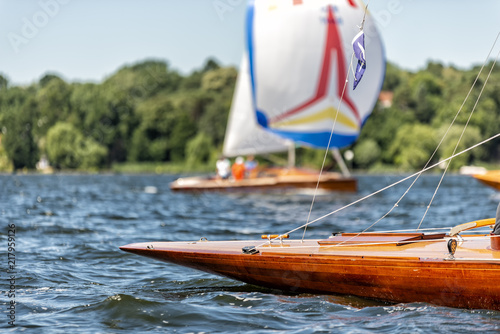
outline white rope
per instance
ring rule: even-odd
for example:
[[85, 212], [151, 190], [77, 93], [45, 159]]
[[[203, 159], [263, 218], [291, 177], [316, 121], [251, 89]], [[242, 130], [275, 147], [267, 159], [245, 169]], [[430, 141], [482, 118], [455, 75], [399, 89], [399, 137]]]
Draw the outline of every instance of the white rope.
[[[307, 227], [314, 223], [349, 207], [403, 182], [415, 176], [416, 178], [404, 193], [387, 213], [364, 230], [357, 235], [364, 233], [390, 214], [411, 189], [422, 173], [469, 151], [474, 148], [492, 140], [500, 136], [500, 133], [489, 138], [458, 153], [455, 153], [472, 116], [494, 67], [500, 53], [500, 51], [491, 68], [487, 78], [482, 88], [460, 137], [453, 152], [452, 156], [437, 163], [429, 167], [427, 167], [443, 142], [464, 106], [473, 89], [500, 35], [499, 32], [482, 67], [481, 68], [466, 97], [444, 135], [422, 170], [390, 185], [349, 204], [311, 221], [310, 218], [319, 185], [321, 175], [323, 171], [327, 155], [331, 142], [338, 115], [348, 81], [349, 69], [347, 75], [335, 117], [326, 151], [323, 160], [307, 219], [305, 224], [287, 232], [284, 234], [290, 234], [304, 227], [302, 242], [304, 240]], [[420, 222], [417, 229], [418, 231], [435, 197], [450, 164], [448, 163]], [[368, 1], [360, 28], [362, 29], [365, 21], [367, 9], [369, 1]], [[351, 56], [350, 68], [352, 71], [352, 62], [354, 55]]]
[[[445, 133], [434, 151], [422, 170], [423, 172], [430, 163], [440, 147], [461, 112], [473, 89], [489, 59], [500, 35], [499, 31], [486, 58], [467, 95]], [[416, 173], [418, 174], [416, 178], [396, 202], [391, 209], [380, 218], [360, 233], [366, 232], [385, 218], [395, 209], [410, 190], [416, 182], [422, 173]], [[468, 125], [484, 89], [493, 69], [498, 58], [498, 54], [497, 57], [491, 68], [487, 78], [484, 83], [466, 124], [458, 141], [453, 152], [452, 158], [453, 157]], [[422, 218], [417, 228], [418, 231], [422, 223], [427, 214], [440, 186], [449, 167], [450, 163], [449, 162], [438, 184]]]
[[367, 242], [351, 243], [347, 244], [344, 242], [338, 244], [328, 245], [329, 246], [323, 245], [321, 249], [323, 251], [333, 248], [340, 247], [345, 247], [372, 246], [377, 246], [398, 244], [398, 243], [402, 245], [405, 244], [413, 244], [425, 242], [429, 243], [432, 242], [447, 242], [447, 239], [442, 238], [444, 239], [439, 239], [417, 240], [400, 240], [396, 241], [378, 242]]
[[[371, 197], [395, 186], [412, 178], [440, 165], [441, 164], [450, 160], [475, 148], [491, 141], [499, 137], [500, 137], [500, 133], [495, 134], [487, 139], [480, 142], [451, 156], [432, 165], [425, 168], [420, 171], [415, 173], [389, 185], [346, 205], [340, 208], [304, 224], [281, 235], [290, 234], [305, 227], [328, 217], [338, 212], [350, 207]], [[266, 243], [261, 244], [255, 247], [260, 247]], [[278, 237], [271, 240], [276, 240], [280, 238]]]
[[364, 10], [364, 15], [360, 26], [358, 26], [361, 32], [362, 29], [363, 31], [365, 20], [366, 20], [367, 10], [370, 0], [368, 0]]
[[367, 233], [391, 233], [410, 232], [419, 232], [432, 231], [445, 230], [449, 230], [453, 227], [437, 227], [439, 228], [434, 228], [418, 229], [420, 230], [415, 229], [411, 229], [391, 230], [379, 231], [369, 232], [364, 232]]
[[[266, 246], [256, 246], [260, 247], [262, 252], [269, 252], [274, 251], [279, 252], [279, 248], [286, 250], [300, 250], [311, 249], [312, 252], [316, 249], [321, 249], [321, 253], [327, 251], [331, 248], [340, 247], [348, 247], [371, 246], [379, 246], [395, 244], [399, 243], [404, 244], [409, 244], [446, 242], [449, 240], [455, 238], [447, 236], [439, 239], [408, 240], [389, 241], [371, 242], [365, 242], [351, 243], [347, 244], [343, 243], [328, 245], [321, 245], [317, 244], [309, 245], [301, 245], [293, 246], [290, 242], [284, 241], [283, 244], [287, 247], [280, 247], [283, 245], [275, 244], [271, 244], [273, 245], [266, 244]], [[490, 240], [490, 235], [478, 235], [470, 238], [461, 238], [464, 239], [460, 242], [469, 242], [481, 240]], [[318, 254], [318, 252], [313, 252], [310, 254]], [[400, 247], [404, 245], [398, 246]]]
[[[335, 127], [337, 122], [338, 116], [343, 99], [346, 89], [348, 82], [349, 74], [349, 70], [354, 74], [354, 67], [353, 65], [354, 53], [352, 53], [351, 58], [349, 69], [346, 76], [343, 89], [340, 98], [336, 112], [330, 135], [329, 139], [321, 167], [310, 207], [306, 221], [306, 225], [303, 232], [302, 241], [304, 240], [307, 228], [307, 223], [309, 223], [310, 218], [315, 201], [316, 198], [321, 176], [322, 175], [331, 143]], [[360, 26], [359, 27], [360, 30], [363, 30], [366, 18], [368, 5], [370, 0], [368, 1], [365, 7], [364, 12], [363, 18]]]
[[[424, 170], [429, 164], [444, 141], [455, 121], [460, 113], [475, 85], [482, 71], [485, 66], [496, 43], [500, 34], [499, 32], [481, 68], [466, 97], [444, 135], [424, 167]], [[389, 211], [380, 218], [365, 229], [356, 235], [349, 239], [343, 242], [347, 242], [353, 239], [362, 233], [364, 233], [370, 229], [386, 217], [398, 206], [400, 202], [407, 194], [422, 174], [419, 174], [398, 200]], [[447, 167], [443, 173], [439, 182], [429, 203], [417, 229], [419, 229], [434, 199], [447, 171], [449, 167], [450, 163], [447, 163]], [[474, 107], [465, 126], [452, 154], [455, 154], [456, 151], [465, 131], [475, 109], [478, 103], [482, 93], [488, 80], [486, 80], [482, 88], [481, 93], [476, 100]], [[488, 75], [488, 79], [493, 68], [495, 64], [496, 59]]]
[[[319, 185], [324, 168], [331, 143], [333, 136], [334, 130], [337, 122], [338, 116], [348, 82], [349, 75], [349, 71], [348, 69], [343, 88], [338, 105], [335, 115], [334, 121], [331, 130], [329, 140], [327, 145], [318, 177], [318, 178], [309, 210], [306, 222], [306, 225], [309, 221], [318, 191]], [[303, 231], [302, 241], [304, 240], [307, 228], [307, 224]], [[351, 57], [350, 68], [352, 70], [352, 63], [354, 56], [354, 52]]]
[[[449, 126], [434, 151], [431, 155], [427, 162], [424, 166], [424, 170], [428, 166], [438, 151], [448, 134], [462, 110], [471, 93], [483, 70], [485, 66], [498, 39], [498, 34], [481, 68], [465, 98], [463, 102]], [[406, 190], [403, 194], [396, 202], [390, 210], [374, 223], [362, 232], [364, 232], [369, 229], [375, 225], [390, 214], [399, 204], [402, 200], [412, 188], [413, 186], [419, 178], [421, 174], [419, 174]], [[444, 177], [445, 173], [444, 173], [438, 185], [423, 217], [417, 229], [419, 229], [426, 215]], [[456, 148], [453, 152], [453, 155], [456, 151]], [[447, 164], [448, 169], [449, 164]], [[456, 147], [458, 147], [458, 143]]]
[[[461, 141], [468, 126], [477, 106], [480, 99], [497, 61], [500, 55], [500, 49], [496, 58], [492, 65], [485, 81], [478, 96], [469, 116], [466, 123], [463, 128], [462, 132], [456, 144], [452, 154], [456, 152]], [[461, 106], [453, 122], [456, 120], [456, 118], [464, 106], [478, 79], [489, 58], [492, 51], [500, 35], [500, 32], [499, 32], [478, 74], [473, 84]], [[436, 188], [423, 216], [417, 228], [417, 231], [422, 224], [428, 212], [439, 189], [451, 163], [451, 160], [446, 166], [445, 170], [444, 170]], [[445, 137], [453, 124], [452, 122], [445, 135]]]

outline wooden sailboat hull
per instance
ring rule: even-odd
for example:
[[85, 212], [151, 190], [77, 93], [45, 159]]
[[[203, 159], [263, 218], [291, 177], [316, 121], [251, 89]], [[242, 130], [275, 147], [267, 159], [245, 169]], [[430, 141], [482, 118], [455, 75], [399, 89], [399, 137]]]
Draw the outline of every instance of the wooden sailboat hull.
[[476, 174], [472, 175], [475, 179], [488, 186], [492, 187], [497, 190], [500, 190], [500, 170], [495, 170], [491, 171], [487, 171], [486, 173], [480, 174]]
[[336, 191], [355, 192], [357, 189], [357, 181], [355, 178], [345, 177], [337, 173], [326, 172], [322, 174], [318, 181], [318, 173], [305, 172], [282, 170], [273, 170], [266, 175], [257, 177], [240, 180], [235, 180], [209, 179], [197, 177], [189, 178], [181, 178], [169, 184], [172, 191], [232, 191], [273, 190], [302, 189], [315, 189], [317, 185], [319, 189], [330, 191]]
[[259, 247], [259, 254], [242, 254], [242, 248], [251, 245], [259, 245], [262, 241], [171, 243], [164, 242], [133, 244], [121, 247], [125, 251], [227, 277], [255, 285], [292, 292], [309, 292], [351, 295], [394, 303], [405, 302], [425, 302], [437, 305], [464, 308], [500, 310], [500, 251], [491, 250], [487, 237], [471, 237], [464, 240], [459, 247], [453, 260], [447, 259], [446, 237], [438, 241], [430, 241], [400, 245], [370, 245], [341, 247], [319, 246], [316, 239], [304, 242], [292, 241]]

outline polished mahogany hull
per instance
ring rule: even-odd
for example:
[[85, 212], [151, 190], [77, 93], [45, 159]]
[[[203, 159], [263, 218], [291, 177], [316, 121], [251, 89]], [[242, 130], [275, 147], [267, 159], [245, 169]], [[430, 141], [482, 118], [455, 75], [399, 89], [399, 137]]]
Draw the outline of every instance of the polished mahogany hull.
[[242, 247], [259, 245], [260, 241], [238, 241], [216, 242], [201, 241], [192, 243], [182, 242], [161, 242], [134, 244], [119, 247], [125, 251], [227, 277], [251, 284], [285, 291], [351, 295], [393, 303], [424, 302], [436, 305], [463, 308], [500, 310], [500, 251], [491, 249], [488, 236], [471, 236], [460, 241], [455, 256], [451, 258], [447, 250], [446, 242], [449, 238], [414, 243], [374, 245], [356, 245], [345, 247], [334, 247], [330, 245], [319, 245], [317, 240], [310, 240], [303, 243], [299, 241], [289, 241], [261, 246], [257, 254], [242, 254]]
[[486, 173], [480, 174], [476, 174], [472, 175], [475, 179], [486, 185], [491, 187], [497, 190], [500, 190], [500, 170], [495, 170], [491, 171], [487, 171]]

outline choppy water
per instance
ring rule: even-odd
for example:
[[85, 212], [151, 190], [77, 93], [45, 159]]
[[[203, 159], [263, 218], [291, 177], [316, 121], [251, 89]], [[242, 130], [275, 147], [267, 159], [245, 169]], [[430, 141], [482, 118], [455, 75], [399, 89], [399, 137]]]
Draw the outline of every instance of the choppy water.
[[[117, 247], [133, 242], [179, 240], [198, 240], [201, 236], [213, 240], [258, 238], [261, 233], [283, 233], [305, 222], [312, 198], [304, 194], [193, 194], [171, 193], [168, 184], [174, 176], [80, 175], [0, 175], [0, 246], [2, 250], [2, 284], [0, 328], [2, 332], [55, 333], [133, 333], [141, 332], [182, 333], [330, 333], [382, 333], [493, 332], [500, 329], [500, 312], [444, 308], [421, 303], [390, 305], [352, 297], [303, 294], [297, 295], [284, 294], [122, 252]], [[500, 198], [495, 191], [468, 177], [451, 175], [445, 180], [424, 223], [426, 227], [449, 226], [472, 220], [493, 217]], [[326, 237], [333, 231], [359, 231], [368, 226], [389, 210], [408, 185], [407, 183], [380, 194], [310, 227], [307, 237]], [[435, 176], [424, 176], [391, 216], [376, 226], [377, 230], [411, 228], [418, 225], [439, 178]], [[402, 178], [398, 176], [359, 176], [359, 192], [355, 194], [333, 194], [318, 196], [311, 218], [320, 216]], [[8, 236], [9, 224], [15, 224], [15, 298], [9, 297]], [[10, 300], [15, 300], [15, 328], [8, 325]]]

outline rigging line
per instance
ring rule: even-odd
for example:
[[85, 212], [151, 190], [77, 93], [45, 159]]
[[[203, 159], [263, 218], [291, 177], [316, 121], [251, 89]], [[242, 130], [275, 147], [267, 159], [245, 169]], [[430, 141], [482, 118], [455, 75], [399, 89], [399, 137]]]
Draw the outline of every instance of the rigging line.
[[[334, 247], [349, 246], [354, 244], [352, 243], [347, 244], [347, 241], [348, 242], [352, 240], [356, 237], [360, 235], [361, 234], [357, 234], [357, 235], [348, 239], [333, 245], [329, 246], [327, 247], [329, 248]], [[447, 235], [442, 239], [430, 239], [414, 240], [410, 241], [413, 243], [424, 242], [438, 241], [442, 241], [446, 238], [450, 239], [454, 237]], [[475, 236], [479, 234], [477, 233], [482, 233], [489, 232], [486, 230], [476, 230]], [[449, 227], [447, 228], [436, 228], [440, 230], [446, 229], [450, 229], [453, 227]], [[490, 238], [489, 233], [487, 233], [485, 238]], [[394, 243], [394, 241], [391, 242], [388, 241], [384, 243]], [[382, 244], [385, 242], [380, 242], [376, 244]], [[362, 242], [358, 244], [360, 245], [364, 244]], [[383, 233], [378, 231], [375, 233]], [[366, 233], [370, 235], [370, 232]], [[419, 231], [423, 231], [425, 230], [421, 230]], [[403, 242], [405, 241], [400, 241]]]
[[363, 30], [365, 21], [366, 20], [367, 10], [370, 0], [368, 0], [366, 5], [364, 9], [364, 13], [362, 21], [360, 26], [357, 27], [361, 30]]
[[[327, 145], [318, 177], [312, 200], [308, 214], [302, 238], [302, 242], [304, 240], [307, 228], [307, 223], [309, 222], [312, 211], [315, 201], [321, 178], [324, 168], [331, 143], [333, 136], [334, 131], [337, 121], [341, 106], [348, 82], [349, 75], [349, 71], [348, 69], [346, 76], [342, 92], [335, 115], [334, 121], [331, 130], [329, 140]], [[352, 64], [354, 56], [352, 52], [350, 64], [350, 68], [352, 69]]]
[[[451, 156], [423, 169], [420, 171], [410, 175], [385, 187], [378, 190], [361, 198], [342, 207], [329, 213], [315, 219], [294, 229], [282, 234], [283, 235], [292, 233], [305, 227], [328, 217], [338, 212], [350, 207], [371, 197], [395, 186], [414, 177], [423, 173], [437, 166], [469, 151], [475, 148], [491, 141], [499, 137], [500, 137], [500, 133], [496, 134], [480, 142], [475, 144], [470, 147], [459, 152]], [[263, 243], [255, 247], [260, 247], [267, 243]], [[280, 238], [277, 237], [270, 240], [277, 240]]]
[[[452, 154], [456, 152], [461, 141], [473, 115], [489, 79], [497, 61], [500, 55], [500, 49], [499, 52], [491, 67], [479, 94], [476, 100], [468, 119], [456, 144]], [[420, 222], [416, 230], [418, 230], [423, 222], [430, 208], [437, 193], [448, 170], [450, 165], [452, 161], [448, 162], [444, 171], [436, 188], [432, 197]], [[500, 34], [500, 31], [495, 40], [492, 49], [494, 47]], [[488, 57], [485, 62], [489, 59], [489, 54]], [[485, 66], [485, 63], [481, 69]]]
[[[317, 195], [317, 191], [319, 187], [320, 179], [322, 175], [326, 161], [327, 154], [328, 154], [333, 135], [341, 105], [346, 89], [348, 83], [349, 73], [348, 69], [346, 76], [344, 85], [338, 106], [335, 116], [330, 135], [326, 150], [323, 159], [322, 165], [319, 173], [318, 178], [313, 196], [305, 226], [302, 238], [302, 242], [304, 240], [307, 228], [315, 201], [316, 195]], [[368, 5], [371, 0], [368, 0], [364, 10], [363, 18], [360, 27], [359, 25], [360, 30], [363, 30], [366, 18]], [[352, 53], [349, 67], [353, 74], [353, 78], [355, 76], [354, 71], [353, 61], [354, 57], [354, 53]]]
[[[362, 242], [362, 241], [354, 243], [346, 244], [320, 245], [316, 243], [307, 245], [298, 245], [296, 246], [289, 243], [284, 244], [287, 247], [283, 247], [279, 244], [266, 244], [267, 247], [261, 247], [261, 252], [280, 252], [280, 249], [287, 248], [286, 251], [293, 250], [304, 250], [311, 249], [312, 254], [321, 254], [328, 255], [327, 253], [331, 248], [342, 247], [340, 248], [366, 246], [374, 246], [393, 245], [398, 243], [405, 244], [432, 243], [439, 243], [446, 242], [451, 239], [456, 239], [453, 237], [446, 236], [439, 239], [406, 240], [392, 241], [366, 242]], [[475, 235], [468, 234], [463, 240], [462, 242], [468, 242], [480, 240], [490, 240], [491, 238], [489, 234], [473, 234]], [[477, 231], [483, 233], [488, 231]], [[318, 249], [317, 252], [313, 250]]]
[[[403, 244], [402, 245], [406, 244], [429, 243], [433, 242], [435, 243], [442, 242], [446, 242], [447, 240], [443, 238], [444, 239], [435, 239], [421, 240], [403, 241], [405, 240], [397, 241], [375, 242], [371, 243], [365, 242], [361, 242], [346, 244], [344, 243], [345, 241], [338, 244], [328, 245], [329, 246], [323, 245], [321, 251], [325, 251], [330, 249], [332, 248], [341, 247], [345, 247], [372, 246], [376, 246], [393, 245], [399, 243]], [[313, 252], [313, 254], [317, 254], [320, 252]]]
[[[450, 239], [454, 238], [446, 237], [441, 239], [431, 239], [404, 241], [405, 240], [397, 241], [377, 242], [369, 243], [365, 242], [353, 243], [348, 244], [342, 243], [331, 245], [326, 246], [326, 245], [321, 246], [321, 253], [325, 252], [332, 248], [341, 247], [375, 246], [392, 245], [397, 243], [401, 243], [402, 245], [407, 244], [430, 243], [435, 243], [446, 242]], [[473, 240], [486, 240], [491, 239], [489, 235], [485, 236], [478, 236]], [[320, 254], [320, 250], [312, 253], [314, 254]], [[471, 241], [470, 239], [465, 241]], [[290, 247], [293, 248], [295, 247]]]
[[[417, 230], [415, 229], [404, 229], [400, 230], [391, 230], [381, 231], [367, 232], [368, 234], [371, 233], [393, 233], [410, 232], [412, 231], [417, 232]], [[453, 227], [451, 226], [448, 227], [429, 228], [427, 228], [418, 230], [418, 232], [432, 231], [443, 230], [449, 230]]]
[[[448, 134], [452, 127], [462, 110], [472, 91], [482, 72], [493, 50], [498, 38], [498, 34], [482, 66], [466, 96], [463, 102], [449, 126], [445, 133], [438, 144], [434, 151], [423, 168], [425, 169], [430, 163], [438, 151]], [[399, 204], [412, 188], [419, 178], [421, 174], [419, 174], [413, 181], [400, 198], [396, 202], [389, 211], [376, 221], [364, 230], [359, 233], [365, 232], [374, 226], [390, 214]], [[424, 216], [424, 217], [429, 209], [430, 203]], [[423, 218], [419, 225], [420, 228]], [[455, 150], [453, 154], [457, 151]]]

